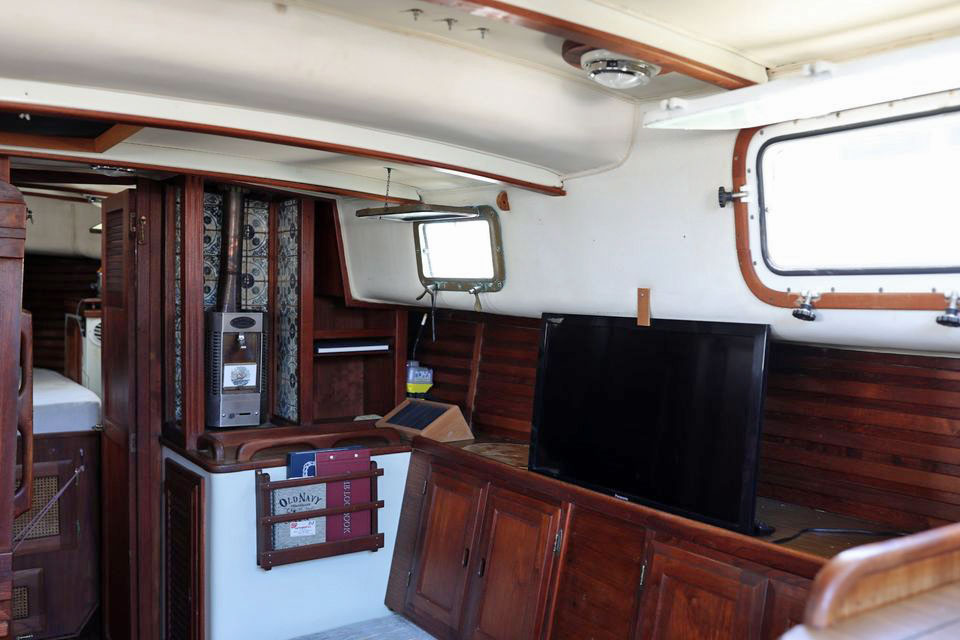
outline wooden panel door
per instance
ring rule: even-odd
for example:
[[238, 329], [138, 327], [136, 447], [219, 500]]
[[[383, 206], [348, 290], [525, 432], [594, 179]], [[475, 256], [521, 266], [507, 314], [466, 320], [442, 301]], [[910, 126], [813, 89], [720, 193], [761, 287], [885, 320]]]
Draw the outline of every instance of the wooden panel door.
[[423, 509], [415, 561], [407, 596], [405, 612], [432, 633], [445, 638], [455, 636], [460, 625], [462, 605], [469, 575], [468, 569], [481, 510], [484, 484], [480, 479], [435, 465], [426, 484], [426, 501]]
[[540, 637], [545, 613], [548, 587], [555, 562], [557, 534], [561, 519], [560, 503], [543, 501], [493, 486], [486, 501], [481, 537], [471, 568], [471, 584], [463, 637], [490, 640], [520, 640]]
[[0, 638], [7, 638], [11, 631], [13, 583], [12, 562], [12, 527], [14, 519], [14, 501], [18, 419], [18, 401], [19, 371], [16, 365], [20, 357], [22, 280], [25, 233], [26, 205], [19, 191], [9, 184], [9, 158], [0, 157], [0, 301], [0, 403]]
[[669, 640], [680, 638], [687, 640], [760, 640], [767, 585], [767, 577], [655, 540], [648, 555], [646, 584], [639, 626], [639, 637], [646, 639]]
[[102, 237], [103, 277], [102, 314], [103, 433], [101, 449], [102, 497], [102, 592], [104, 637], [108, 640], [124, 640], [137, 637], [137, 592], [136, 459], [135, 415], [136, 411], [136, 261], [137, 233], [136, 191], [131, 189], [108, 197], [102, 203], [103, 228]]
[[550, 638], [554, 640], [624, 640], [632, 637], [636, 626], [644, 569], [646, 528], [590, 510], [578, 508], [573, 513], [567, 533], [566, 550], [559, 571], [557, 594], [553, 610]]

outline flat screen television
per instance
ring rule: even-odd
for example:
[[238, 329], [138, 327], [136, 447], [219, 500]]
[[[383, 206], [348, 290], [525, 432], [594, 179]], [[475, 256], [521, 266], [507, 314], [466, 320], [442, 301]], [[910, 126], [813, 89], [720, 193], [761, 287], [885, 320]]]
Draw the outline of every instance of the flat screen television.
[[769, 330], [768, 325], [654, 319], [650, 327], [637, 327], [635, 318], [543, 314], [529, 463], [530, 470], [615, 496], [747, 534], [753, 534], [758, 451], [764, 394]]

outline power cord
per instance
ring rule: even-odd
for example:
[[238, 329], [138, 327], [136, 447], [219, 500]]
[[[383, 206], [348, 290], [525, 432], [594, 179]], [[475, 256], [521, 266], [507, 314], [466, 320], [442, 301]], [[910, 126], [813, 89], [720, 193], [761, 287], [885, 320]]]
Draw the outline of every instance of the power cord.
[[771, 541], [774, 544], [783, 544], [795, 540], [801, 536], [809, 533], [818, 534], [831, 534], [860, 535], [878, 537], [899, 537], [909, 535], [909, 532], [901, 531], [881, 531], [862, 529], [838, 528], [819, 528], [816, 527], [803, 529], [794, 534]]

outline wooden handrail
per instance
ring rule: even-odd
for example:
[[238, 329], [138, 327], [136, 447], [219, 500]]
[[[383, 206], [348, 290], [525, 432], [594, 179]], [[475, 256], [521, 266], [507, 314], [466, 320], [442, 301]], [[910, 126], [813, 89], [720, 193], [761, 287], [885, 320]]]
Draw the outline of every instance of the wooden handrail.
[[808, 628], [821, 629], [829, 627], [844, 619], [960, 580], [960, 522], [900, 538], [855, 547], [837, 555], [816, 575], [806, 607], [804, 623]]
[[283, 480], [273, 481], [263, 483], [265, 488], [269, 490], [330, 483], [347, 481], [365, 478], [370, 478], [384, 475], [384, 470], [381, 468], [376, 468], [368, 471], [347, 473], [322, 476], [313, 476]]
[[276, 524], [286, 522], [306, 520], [313, 518], [323, 517], [361, 511], [369, 511], [375, 509], [379, 509], [384, 507], [384, 500], [379, 500], [374, 502], [369, 502], [298, 512], [276, 515], [267, 515], [262, 518], [262, 523], [268, 525]]
[[250, 461], [256, 453], [264, 450], [284, 446], [302, 445], [307, 448], [330, 448], [335, 447], [341, 442], [366, 438], [377, 438], [382, 439], [389, 443], [398, 443], [402, 441], [397, 431], [384, 429], [368, 429], [335, 434], [300, 434], [281, 437], [266, 437], [248, 441], [239, 446], [236, 456], [237, 462]]

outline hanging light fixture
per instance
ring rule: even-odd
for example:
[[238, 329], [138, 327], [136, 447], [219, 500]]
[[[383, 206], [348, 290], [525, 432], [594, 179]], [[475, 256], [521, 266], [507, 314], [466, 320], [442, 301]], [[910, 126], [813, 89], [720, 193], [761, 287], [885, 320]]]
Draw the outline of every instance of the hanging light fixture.
[[390, 206], [388, 202], [392, 170], [388, 166], [384, 205], [381, 207], [358, 209], [355, 215], [360, 218], [373, 218], [397, 222], [409, 222], [446, 221], [476, 218], [480, 215], [478, 208], [473, 206], [463, 207], [432, 204], [421, 202], [413, 204], [396, 205]]
[[621, 90], [645, 85], [661, 71], [660, 67], [654, 64], [620, 55], [604, 49], [596, 49], [584, 53], [581, 58], [581, 66], [594, 81], [608, 88]]

